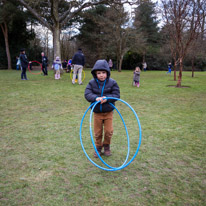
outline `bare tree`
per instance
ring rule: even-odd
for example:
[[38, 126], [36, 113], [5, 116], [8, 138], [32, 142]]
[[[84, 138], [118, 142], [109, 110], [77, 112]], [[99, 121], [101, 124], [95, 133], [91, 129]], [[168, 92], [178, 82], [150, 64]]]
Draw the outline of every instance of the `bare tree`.
[[168, 31], [170, 42], [171, 47], [171, 51], [175, 60], [175, 65], [179, 64], [179, 73], [178, 78], [177, 87], [181, 87], [183, 64], [184, 59], [192, 42], [197, 39], [198, 36], [201, 32], [203, 21], [203, 13], [204, 7], [206, 0], [161, 0], [163, 7], [163, 18], [167, 26], [168, 24]]
[[8, 69], [12, 69], [11, 62], [11, 57], [9, 49], [8, 33], [8, 29], [6, 21], [5, 21], [1, 23], [0, 22], [0, 26], [2, 30], [4, 37], [6, 50], [7, 58], [8, 65]]
[[140, 39], [140, 34], [137, 33], [135, 29], [131, 27], [131, 23], [130, 18], [128, 12], [125, 11], [123, 6], [121, 5], [112, 5], [110, 9], [108, 9], [105, 16], [104, 21], [101, 22], [101, 26], [103, 29], [108, 43], [107, 44], [109, 43], [109, 47], [107, 46], [105, 52], [109, 53], [111, 55], [116, 57], [117, 68], [120, 73], [122, 69], [122, 64], [124, 55], [130, 50], [134, 50], [135, 51], [140, 48]]
[[72, 31], [75, 29], [72, 27], [71, 27], [66, 29], [68, 30], [63, 34], [61, 36], [61, 53], [62, 59], [67, 59], [67, 60], [71, 59], [73, 55], [77, 49], [76, 43], [74, 38], [73, 40], [73, 34], [76, 32]]
[[121, 71], [123, 58], [126, 52], [130, 49], [131, 45], [129, 39], [131, 34], [131, 30], [128, 26], [129, 18], [128, 13], [124, 11], [124, 7], [122, 6], [117, 6], [113, 5], [110, 10], [108, 10], [106, 15], [107, 17], [105, 23], [104, 21], [105, 26], [103, 26], [105, 29], [108, 37], [106, 38], [110, 39], [110, 46], [114, 45], [113, 46], [113, 48], [116, 52], [117, 68], [120, 73]]
[[201, 59], [203, 58], [205, 54], [204, 52], [205, 44], [201, 37], [199, 36], [197, 40], [192, 43], [188, 51], [187, 58], [191, 61], [192, 69], [192, 77], [194, 77], [195, 69], [195, 64], [196, 60]]
[[9, 47], [8, 29], [8, 23], [11, 19], [12, 15], [11, 13], [13, 8], [11, 7], [10, 6], [5, 0], [1, 0], [0, 3], [0, 8], [1, 6], [0, 11], [1, 12], [0, 19], [0, 27], [2, 31], [4, 37], [6, 52], [8, 65], [8, 69], [12, 69], [11, 61], [11, 57]]
[[[120, 3], [132, 3], [136, 1], [134, 0], [121, 0], [123, 1], [115, 0], [99, 0], [93, 1], [81, 0], [47, 0], [49, 1], [43, 0], [16, 0], [18, 1], [33, 14], [42, 25], [46, 27], [52, 32], [53, 36], [53, 40], [54, 56], [60, 56], [61, 58], [60, 45], [60, 34], [63, 27], [66, 23], [70, 21], [75, 17], [83, 10], [92, 6], [98, 5], [101, 4]], [[43, 5], [45, 9], [43, 10], [39, 9]]]

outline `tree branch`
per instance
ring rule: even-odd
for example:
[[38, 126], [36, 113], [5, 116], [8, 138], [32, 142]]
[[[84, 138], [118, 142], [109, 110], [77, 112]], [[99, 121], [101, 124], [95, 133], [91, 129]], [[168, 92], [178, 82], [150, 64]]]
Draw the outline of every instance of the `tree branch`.
[[52, 26], [39, 15], [41, 14], [37, 14], [39, 13], [33, 9], [33, 8], [28, 5], [28, 3], [27, 3], [23, 0], [16, 0], [18, 1], [26, 8], [38, 19], [40, 23], [52, 31]]
[[67, 11], [63, 14], [62, 15], [59, 19], [60, 23], [63, 24], [68, 21], [72, 19], [75, 16], [80, 13], [83, 9], [94, 6], [102, 4], [123, 4], [127, 3], [131, 5], [135, 4], [138, 1], [136, 0], [126, 0], [122, 1], [116, 0], [99, 0], [101, 1], [93, 2], [87, 2], [83, 4], [77, 9], [75, 11], [71, 12], [71, 9]]

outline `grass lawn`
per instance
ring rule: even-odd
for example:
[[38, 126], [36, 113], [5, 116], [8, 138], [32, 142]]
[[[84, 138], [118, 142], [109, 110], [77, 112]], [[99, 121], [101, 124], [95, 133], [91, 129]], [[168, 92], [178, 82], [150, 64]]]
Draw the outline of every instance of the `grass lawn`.
[[[141, 73], [140, 82], [140, 88], [132, 87], [132, 71], [124, 71], [120, 73], [113, 70], [111, 76], [120, 84], [121, 98], [130, 104], [136, 111], [140, 120], [142, 128], [142, 143], [138, 155], [130, 165], [122, 170], [114, 172], [103, 171], [91, 164], [87, 159], [82, 150], [79, 138], [79, 128], [81, 119], [89, 104], [84, 98], [84, 90], [91, 77], [90, 71], [86, 71], [86, 77], [83, 85], [72, 85], [69, 75], [65, 73], [60, 80], [54, 80], [53, 72], [49, 71], [49, 76], [33, 75], [27, 71], [29, 81], [20, 81], [20, 71], [0, 71], [0, 205], [5, 206], [48, 206], [88, 205], [109, 206], [123, 206], [127, 205], [146, 206], [176, 205], [181, 206], [201, 206], [206, 205], [206, 72], [197, 72], [193, 79], [190, 72], [183, 72], [183, 86], [189, 86], [189, 88], [181, 88], [167, 87], [175, 84], [173, 77], [168, 75], [163, 71], [149, 71]], [[124, 162], [127, 151], [127, 141], [124, 127], [116, 111], [114, 117], [114, 133], [111, 147], [113, 155], [103, 159], [112, 166], [119, 166]], [[134, 116], [130, 110], [119, 101], [116, 105], [120, 111], [127, 125], [130, 136], [131, 150], [130, 158], [134, 154], [138, 141], [138, 128]], [[93, 150], [89, 132], [89, 113], [85, 119], [83, 126], [83, 141], [87, 152], [94, 161], [103, 166], [101, 162], [93, 158]]]

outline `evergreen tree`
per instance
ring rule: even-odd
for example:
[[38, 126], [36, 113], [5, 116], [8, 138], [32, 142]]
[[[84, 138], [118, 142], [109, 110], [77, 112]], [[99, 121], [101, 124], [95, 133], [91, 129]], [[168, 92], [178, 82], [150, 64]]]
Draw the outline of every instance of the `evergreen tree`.
[[87, 63], [91, 65], [93, 64], [96, 59], [105, 58], [105, 44], [107, 44], [105, 33], [105, 28], [103, 27], [103, 23], [105, 20], [106, 16], [106, 12], [109, 8], [103, 5], [100, 5], [95, 7], [84, 12], [81, 17], [81, 25], [79, 29], [80, 32], [77, 36], [78, 43], [80, 47], [84, 48], [85, 54], [89, 52], [89, 60], [87, 57]]
[[144, 38], [146, 42], [142, 55], [143, 55], [143, 61], [145, 61], [145, 55], [149, 56], [150, 55], [152, 54], [153, 55], [158, 52], [159, 46], [160, 48], [159, 41], [159, 34], [158, 29], [159, 31], [157, 17], [156, 18], [155, 4], [150, 0], [140, 0], [139, 3], [138, 7], [135, 10], [134, 26], [137, 31], [138, 32], [142, 33]]
[[29, 50], [30, 41], [35, 38], [35, 34], [33, 30], [28, 30], [27, 25], [27, 23], [31, 21], [31, 16], [29, 16], [27, 12], [23, 11], [23, 8], [16, 1], [10, 2], [1, 0], [2, 4], [0, 4], [0, 24], [5, 24], [3, 25], [7, 30], [7, 34], [6, 38], [8, 39], [8, 44], [5, 44], [5, 34], [3, 34], [4, 30], [0, 29], [0, 67], [2, 68], [6, 68], [6, 67], [10, 69], [15, 67], [16, 60], [16, 56], [18, 56], [21, 48], [28, 48], [27, 53], [28, 55], [30, 48]]
[[80, 33], [77, 38], [90, 54], [91, 62], [101, 58], [108, 59], [106, 60], [113, 59], [116, 67], [120, 72], [122, 68], [122, 63], [123, 57], [128, 50], [133, 46], [134, 33], [132, 29], [128, 25], [129, 20], [128, 13], [124, 11], [124, 7], [121, 5], [111, 5], [110, 7], [102, 6], [98, 6], [89, 10], [85, 12], [82, 21], [82, 25], [80, 29]]
[[150, 1], [152, 0], [141, 0], [139, 5], [135, 11], [135, 18], [134, 25], [139, 25], [139, 27], [140, 31], [144, 33], [145, 37], [147, 40], [147, 42], [152, 44], [154, 43], [158, 43], [158, 22], [156, 16], [155, 5], [156, 4]]
[[11, 58], [9, 46], [9, 35], [8, 37], [9, 24], [12, 18], [14, 9], [15, 9], [13, 5], [13, 4], [10, 3], [5, 1], [6, 0], [1, 0], [0, 3], [0, 23], [1, 33], [2, 31], [5, 47], [6, 52], [8, 67], [8, 69], [11, 69]]

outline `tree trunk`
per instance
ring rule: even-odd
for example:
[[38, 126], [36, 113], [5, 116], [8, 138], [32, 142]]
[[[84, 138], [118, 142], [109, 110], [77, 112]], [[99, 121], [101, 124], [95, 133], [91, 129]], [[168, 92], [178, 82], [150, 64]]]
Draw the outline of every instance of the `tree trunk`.
[[176, 76], [177, 66], [176, 53], [173, 53], [174, 67], [174, 81], [176, 81]]
[[118, 72], [121, 72], [122, 66], [123, 56], [122, 54], [119, 60], [119, 63]]
[[54, 52], [53, 50], [54, 57], [55, 59], [58, 55], [59, 56], [61, 60], [60, 44], [61, 46], [60, 41], [60, 28], [59, 24], [57, 24], [54, 26], [53, 33], [53, 48]]
[[174, 70], [174, 81], [176, 81], [176, 71], [177, 65], [175, 61]]
[[194, 63], [195, 57], [193, 55], [192, 60], [192, 77], [194, 77]]
[[143, 59], [142, 61], [144, 64], [145, 60], [146, 50], [145, 52], [144, 50], [143, 55]]
[[117, 71], [119, 71], [120, 59], [118, 54], [116, 61], [116, 67]]
[[179, 87], [181, 87], [182, 76], [183, 64], [183, 59], [181, 56], [180, 61], [180, 66], [179, 70], [178, 81], [176, 86]]
[[6, 22], [2, 22], [4, 23], [0, 24], [4, 37], [6, 50], [8, 65], [8, 70], [12, 69], [11, 62], [11, 57], [9, 48], [8, 33], [8, 28]]
[[49, 45], [48, 47], [49, 39], [49, 32], [47, 28], [46, 37], [46, 55], [48, 58], [49, 54]]

